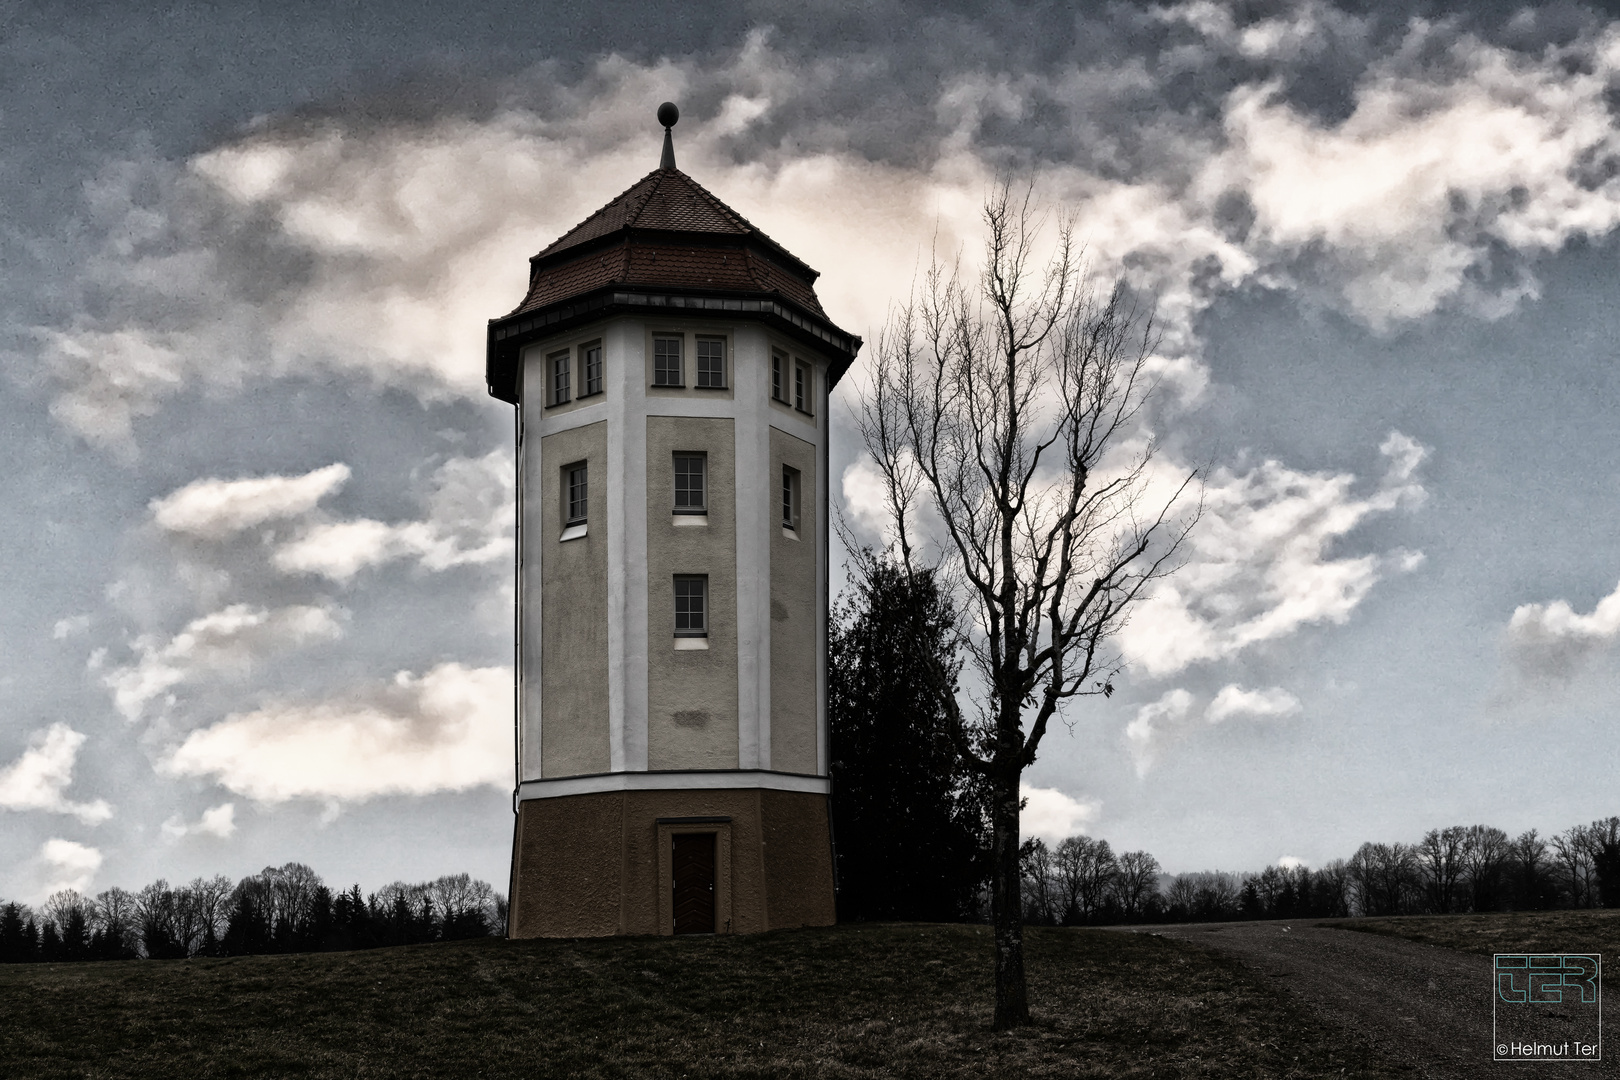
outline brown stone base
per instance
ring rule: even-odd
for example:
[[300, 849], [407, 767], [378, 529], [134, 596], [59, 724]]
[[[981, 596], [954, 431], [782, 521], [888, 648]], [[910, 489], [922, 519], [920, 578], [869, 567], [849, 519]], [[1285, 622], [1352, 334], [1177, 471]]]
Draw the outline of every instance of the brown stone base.
[[672, 833], [704, 831], [716, 833], [716, 927], [719, 932], [749, 933], [778, 928], [833, 924], [835, 912], [827, 799], [826, 795], [749, 788], [745, 789], [605, 792], [529, 800], [520, 804], [514, 843], [509, 933], [513, 938], [672, 934], [670, 859]]

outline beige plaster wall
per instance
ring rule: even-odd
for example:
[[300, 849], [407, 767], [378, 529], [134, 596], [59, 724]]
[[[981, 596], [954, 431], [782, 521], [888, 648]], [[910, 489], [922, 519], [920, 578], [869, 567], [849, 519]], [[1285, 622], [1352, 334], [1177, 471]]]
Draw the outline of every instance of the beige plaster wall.
[[[515, 937], [559, 937], [670, 933], [668, 861], [661, 848], [672, 831], [712, 831], [729, 839], [717, 853], [717, 910], [729, 912], [729, 926], [722, 922], [720, 932], [748, 933], [787, 927], [831, 924], [835, 918], [826, 796], [752, 789], [684, 790], [609, 792], [524, 801], [520, 806], [513, 883], [511, 934]], [[692, 817], [729, 818], [725, 824], [695, 825], [678, 820]]]
[[[549, 777], [597, 773], [609, 770], [608, 597], [607, 500], [612, 490], [607, 471], [607, 423], [600, 422], [546, 436], [539, 441], [540, 455], [525, 464], [539, 475], [529, 488], [540, 497], [540, 537], [525, 537], [526, 546], [541, 548], [541, 611], [524, 615], [531, 628], [537, 613], [541, 643], [540, 669], [542, 776]], [[582, 460], [588, 464], [588, 535], [564, 542], [559, 540], [564, 526], [563, 467]]]
[[[776, 428], [771, 429], [772, 522], [770, 559], [771, 619], [770, 676], [771, 698], [771, 768], [780, 771], [813, 774], [817, 772], [817, 543], [820, 525], [816, 495], [818, 454], [814, 445]], [[780, 486], [783, 465], [800, 471], [800, 513], [796, 539], [785, 535], [780, 523]]]
[[[647, 725], [649, 770], [738, 768], [738, 710], [734, 422], [730, 418], [647, 417], [648, 720]], [[707, 650], [679, 650], [675, 648], [673, 578], [677, 573], [709, 575], [709, 629]], [[702, 524], [674, 524], [673, 454], [678, 451], [707, 453], [707, 509]]]

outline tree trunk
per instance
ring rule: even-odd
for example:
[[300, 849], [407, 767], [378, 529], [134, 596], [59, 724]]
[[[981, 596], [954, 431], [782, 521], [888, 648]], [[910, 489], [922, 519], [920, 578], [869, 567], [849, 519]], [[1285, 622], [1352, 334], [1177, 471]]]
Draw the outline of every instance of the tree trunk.
[[995, 947], [995, 1003], [993, 1029], [999, 1031], [1027, 1025], [1029, 1021], [1023, 953], [1019, 824], [1019, 796], [1018, 773], [1015, 769], [1011, 778], [1000, 776], [995, 779], [993, 793], [993, 874], [992, 907]]

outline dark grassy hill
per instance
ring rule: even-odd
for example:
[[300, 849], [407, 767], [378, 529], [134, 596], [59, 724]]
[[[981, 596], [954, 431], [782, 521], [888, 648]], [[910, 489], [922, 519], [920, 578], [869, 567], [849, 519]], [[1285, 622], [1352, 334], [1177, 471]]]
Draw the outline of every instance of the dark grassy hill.
[[1225, 960], [1197, 947], [1144, 935], [1082, 930], [1033, 930], [1027, 947], [1034, 1028], [1000, 1036], [989, 1031], [991, 942], [987, 927], [895, 924], [794, 931], [747, 937], [450, 943], [348, 953], [226, 959], [0, 967], [0, 1077], [205, 1077], [971, 1077], [1250, 1077], [1393, 1076]]
[[1620, 958], [1620, 909], [1591, 909], [1538, 912], [1513, 912], [1358, 919], [1338, 921], [1334, 924], [1346, 929], [1390, 935], [1467, 952], [1486, 954], [1501, 952], [1600, 953], [1607, 958]]

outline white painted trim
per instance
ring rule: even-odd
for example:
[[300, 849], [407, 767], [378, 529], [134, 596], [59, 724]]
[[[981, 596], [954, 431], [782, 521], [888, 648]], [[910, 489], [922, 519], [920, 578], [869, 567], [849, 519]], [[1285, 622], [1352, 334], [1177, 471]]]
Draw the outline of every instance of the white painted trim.
[[708, 639], [704, 637], [674, 637], [674, 651], [707, 651], [710, 647]]
[[709, 523], [706, 514], [673, 514], [671, 523], [673, 527], [707, 527]]
[[[732, 418], [740, 411], [736, 400], [731, 397], [702, 397], [703, 391], [689, 391], [693, 396], [689, 397], [672, 394], [645, 394], [646, 413], [650, 416], [693, 417], [698, 418]], [[740, 385], [735, 389], [739, 397], [743, 391]]]
[[[523, 536], [530, 544], [521, 557], [519, 656], [521, 749], [521, 775], [544, 776], [543, 732], [544, 720], [544, 696], [541, 691], [543, 668], [541, 621], [543, 614], [543, 545], [536, 540], [543, 535], [543, 485], [546, 463], [540, 459], [543, 446], [537, 414], [543, 411], [543, 406], [520, 391], [520, 407], [523, 411], [522, 481], [526, 489], [521, 500]], [[544, 364], [544, 351], [532, 349], [525, 351], [520, 385], [528, 385], [527, 368], [530, 363]]]
[[816, 363], [817, 401], [820, 407], [816, 420], [818, 436], [816, 491], [818, 518], [815, 528], [817, 589], [817, 674], [816, 697], [817, 735], [817, 773], [824, 775], [829, 771], [828, 683], [830, 599], [830, 404], [826, 363]]
[[620, 358], [616, 399], [620, 410], [616, 427], [620, 446], [611, 476], [619, 476], [621, 493], [608, 504], [620, 519], [618, 561], [609, 563], [610, 580], [618, 580], [622, 601], [613, 607], [621, 639], [621, 670], [615, 684], [623, 689], [616, 730], [612, 731], [613, 749], [610, 755], [613, 769], [646, 770], [648, 763], [649, 638], [648, 619], [649, 596], [648, 561], [647, 468], [646, 328], [642, 319], [615, 320], [603, 339], [617, 338], [616, 353]]
[[830, 788], [827, 778], [756, 770], [701, 772], [624, 772], [524, 782], [517, 793], [520, 801], [605, 792], [634, 791], [760, 789], [821, 794], [829, 794]]
[[559, 536], [559, 542], [564, 542], [584, 538], [588, 533], [588, 528], [587, 524], [579, 524], [566, 527]]
[[761, 327], [739, 327], [734, 337], [733, 381], [736, 387], [735, 454], [736, 572], [737, 589], [738, 767], [768, 769], [770, 765], [770, 668], [772, 623], [770, 617], [770, 427], [764, 414], [768, 412], [770, 346]]

